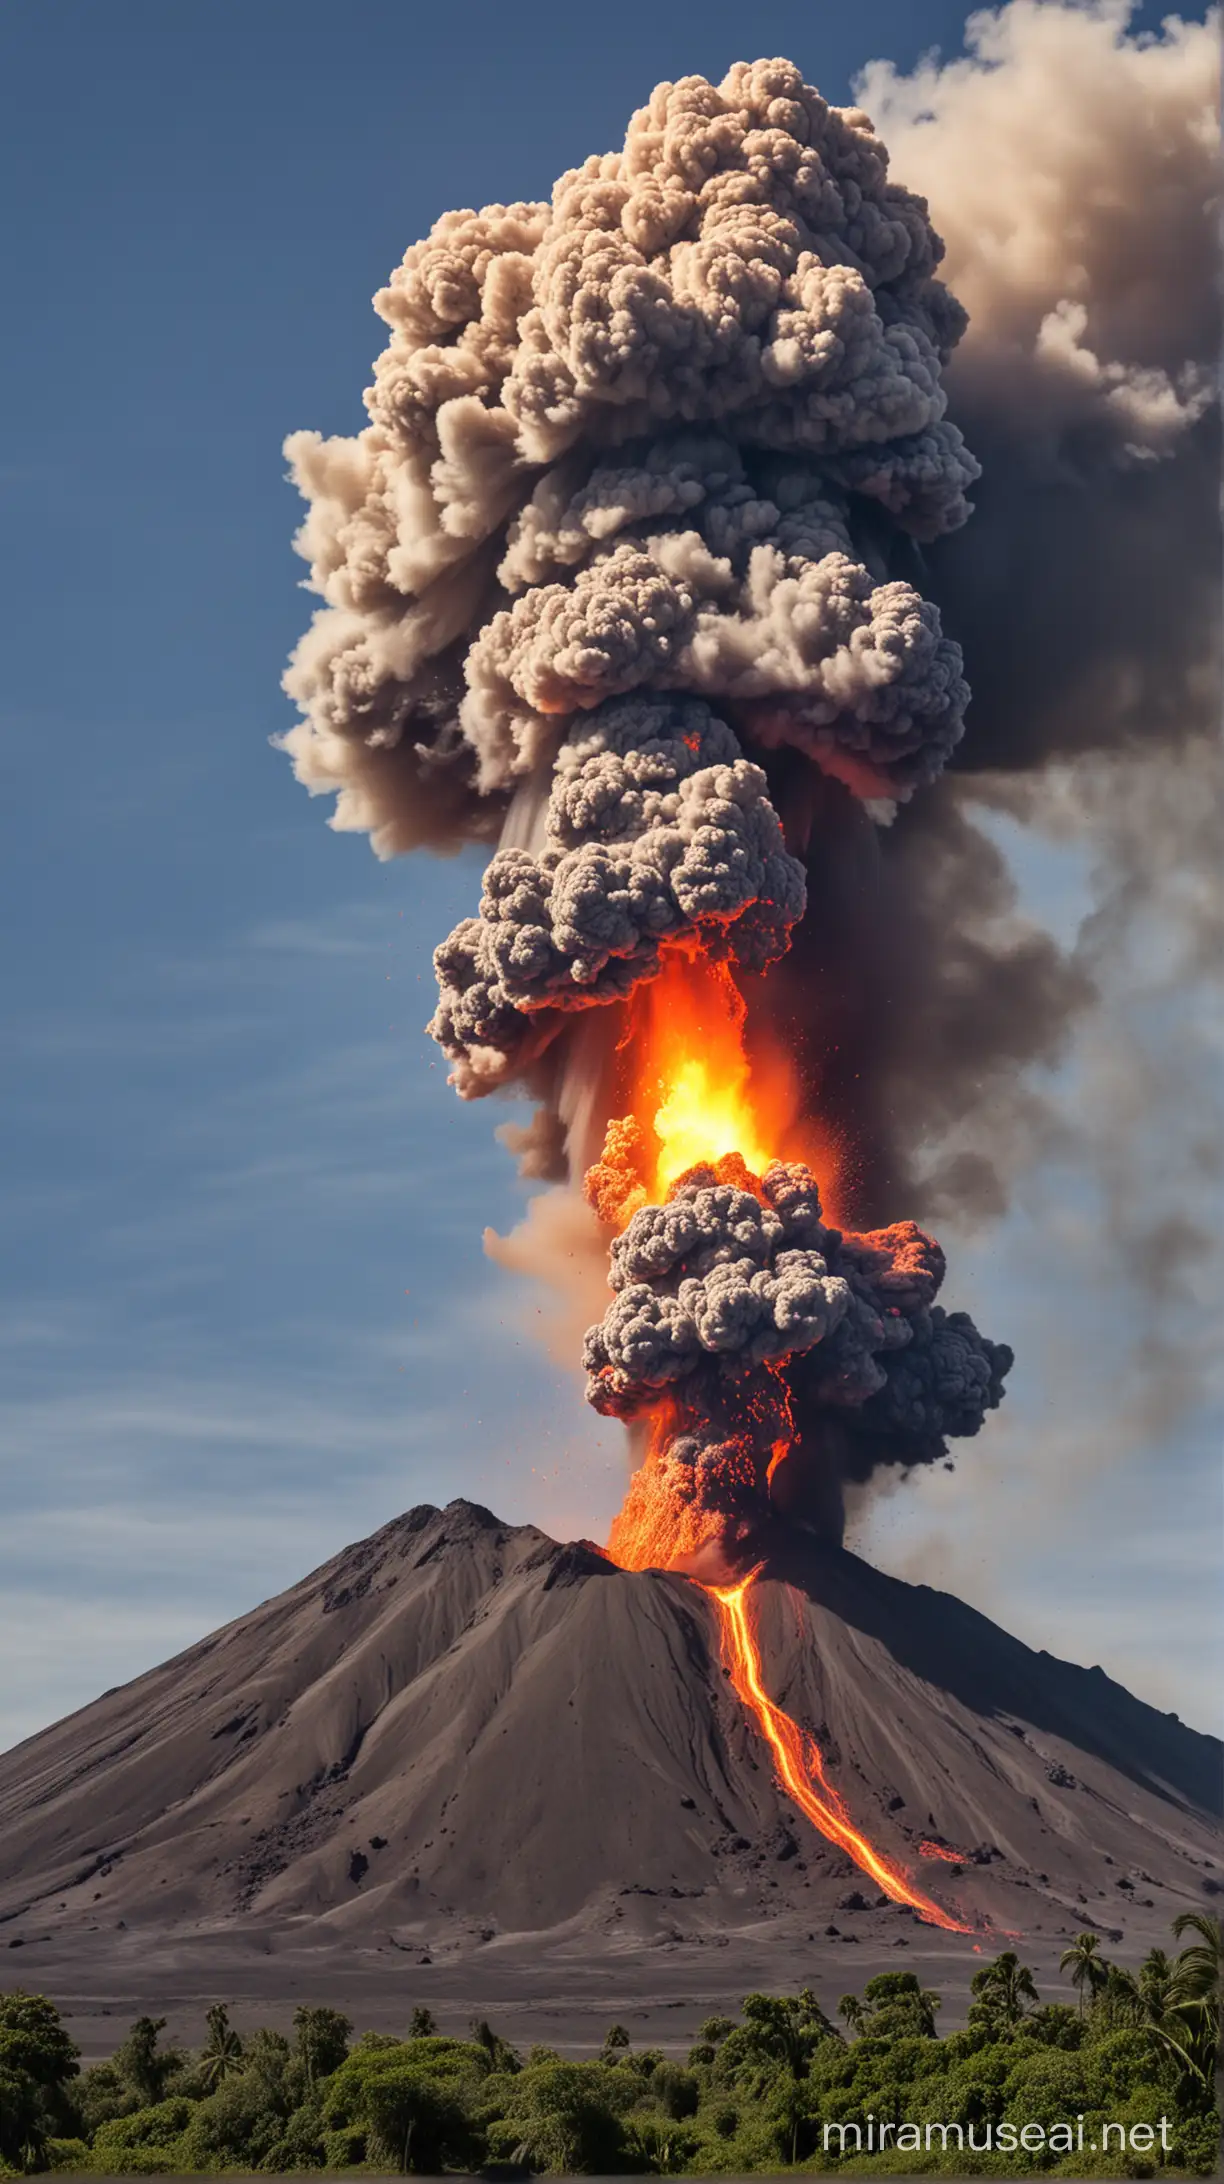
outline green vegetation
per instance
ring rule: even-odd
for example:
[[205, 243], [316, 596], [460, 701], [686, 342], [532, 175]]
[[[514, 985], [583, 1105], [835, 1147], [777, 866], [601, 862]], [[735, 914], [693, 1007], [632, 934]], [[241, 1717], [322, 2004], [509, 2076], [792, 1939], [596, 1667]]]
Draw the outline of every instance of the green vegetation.
[[[1194, 1912], [1175, 1921], [1176, 1955], [1154, 1949], [1136, 1974], [1107, 1963], [1095, 1935], [1082, 1934], [1061, 1962], [1077, 2002], [1041, 2001], [1031, 1972], [1010, 1949], [973, 1973], [968, 2025], [941, 2038], [935, 2028], [941, 2000], [910, 1972], [884, 1972], [838, 2004], [839, 2028], [806, 1989], [796, 1996], [748, 1995], [739, 2016], [707, 2019], [685, 2063], [633, 2047], [623, 2026], [612, 2026], [597, 2057], [575, 2063], [544, 2047], [521, 2056], [482, 2019], [461, 2039], [442, 2035], [428, 2009], [412, 2012], [405, 2038], [368, 2032], [354, 2043], [348, 2019], [328, 2007], [298, 2009], [291, 2039], [267, 2027], [240, 2034], [222, 2003], [208, 2010], [205, 2044], [194, 2054], [163, 2042], [166, 2020], [140, 2017], [110, 2060], [85, 2071], [50, 2001], [21, 1993], [0, 1994], [0, 2176], [57, 2170], [116, 2176], [188, 2172], [350, 2170], [429, 2174], [494, 2166], [541, 2174], [694, 2174], [838, 2170], [844, 2173], [1130, 2176], [1214, 2174], [1218, 2140], [1212, 2077], [1219, 2038], [1220, 1937], [1215, 1921]], [[1105, 2122], [1127, 2128], [1126, 2151], [957, 2151], [956, 2137], [1002, 2125], [1063, 2127], [1081, 2117], [1087, 2149]], [[851, 2150], [869, 2124], [950, 2127], [920, 2152]]]

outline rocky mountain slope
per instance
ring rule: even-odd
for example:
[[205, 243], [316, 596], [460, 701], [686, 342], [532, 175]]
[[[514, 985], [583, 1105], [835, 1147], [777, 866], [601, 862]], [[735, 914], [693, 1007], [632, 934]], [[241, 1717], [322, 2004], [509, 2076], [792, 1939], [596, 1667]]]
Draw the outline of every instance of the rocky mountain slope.
[[[876, 1888], [816, 1834], [775, 1784], [769, 1754], [722, 1672], [715, 1605], [688, 1579], [662, 1573], [624, 1574], [587, 1545], [562, 1545], [458, 1501], [415, 1509], [187, 1652], [0, 1757], [0, 1945], [50, 1944], [61, 1964], [75, 1937], [122, 1932], [122, 1947], [227, 1933], [407, 1949], [417, 1962], [528, 1936], [569, 1934], [594, 1956], [644, 1942], [720, 1944], [774, 1920], [811, 1936], [864, 1921], [892, 1946], [920, 1931], [912, 1913], [876, 1901]], [[752, 1593], [767, 1690], [816, 1736], [858, 1828], [967, 1924], [1052, 1935], [1089, 1923], [1140, 1946], [1181, 1909], [1214, 1897], [1221, 1869], [1221, 1746], [1135, 1699], [1105, 1676], [1032, 1651], [953, 1598], [882, 1575], [848, 1552], [799, 1546]], [[918, 1855], [924, 1837], [965, 1852], [956, 1865]]]

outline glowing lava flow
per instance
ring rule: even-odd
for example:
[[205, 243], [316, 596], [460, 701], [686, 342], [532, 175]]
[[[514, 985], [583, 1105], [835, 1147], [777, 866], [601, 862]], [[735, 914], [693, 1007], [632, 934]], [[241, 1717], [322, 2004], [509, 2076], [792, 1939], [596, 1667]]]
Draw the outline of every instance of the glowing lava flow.
[[737, 1696], [755, 1717], [773, 1753], [779, 1777], [794, 1802], [823, 1836], [843, 1849], [892, 1901], [911, 1907], [923, 1918], [950, 1932], [971, 1933], [974, 1929], [952, 1918], [885, 1860], [852, 1825], [841, 1799], [825, 1778], [821, 1756], [812, 1739], [805, 1739], [797, 1724], [768, 1697], [762, 1686], [759, 1652], [748, 1622], [746, 1596], [757, 1574], [755, 1570], [735, 1587], [705, 1587], [718, 1606], [722, 1625], [724, 1661]]

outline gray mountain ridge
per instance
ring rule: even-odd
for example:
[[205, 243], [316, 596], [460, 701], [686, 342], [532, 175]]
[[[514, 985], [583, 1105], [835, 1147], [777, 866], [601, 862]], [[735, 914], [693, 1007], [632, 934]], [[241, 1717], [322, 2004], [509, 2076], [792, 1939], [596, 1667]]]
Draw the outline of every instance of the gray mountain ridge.
[[[73, 1995], [218, 1992], [222, 1965], [246, 1965], [247, 1992], [332, 1999], [337, 1979], [403, 1977], [404, 1963], [452, 1968], [465, 1998], [497, 1992], [517, 1967], [558, 1963], [625, 1994], [660, 1992], [661, 1957], [697, 1966], [722, 1953], [704, 1991], [734, 1991], [740, 1965], [833, 1962], [828, 1976], [845, 1984], [844, 1942], [962, 1959], [972, 1941], [923, 1925], [818, 1834], [777, 1785], [769, 1751], [722, 1670], [716, 1607], [700, 1587], [675, 1573], [624, 1573], [589, 1543], [562, 1543], [458, 1501], [413, 1509], [202, 1642], [0, 1756], [0, 1949], [28, 1949], [4, 1968]], [[1106, 1676], [1033, 1651], [951, 1596], [899, 1580], [795, 1532], [778, 1550], [750, 1595], [766, 1690], [819, 1742], [830, 1777], [870, 1842], [980, 1939], [1018, 1933], [1043, 1956], [1088, 1924], [1136, 1956], [1183, 1910], [1214, 1898], [1223, 1861], [1220, 1744], [1136, 1699]], [[925, 1838], [964, 1853], [956, 1867], [918, 1854]]]

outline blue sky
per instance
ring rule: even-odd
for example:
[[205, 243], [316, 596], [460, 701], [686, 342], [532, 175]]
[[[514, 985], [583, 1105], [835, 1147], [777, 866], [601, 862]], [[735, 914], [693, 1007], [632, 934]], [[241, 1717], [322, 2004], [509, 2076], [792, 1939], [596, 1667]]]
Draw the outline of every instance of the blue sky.
[[[255, 0], [246, 9], [193, 0], [15, 0], [0, 20], [5, 201], [19, 209], [0, 352], [0, 548], [9, 634], [2, 685], [6, 1047], [0, 1151], [8, 1212], [0, 1289], [0, 1747], [164, 1657], [413, 1502], [463, 1493], [558, 1532], [602, 1533], [624, 1484], [619, 1434], [584, 1414], [575, 1379], [549, 1363], [531, 1339], [532, 1301], [482, 1257], [481, 1227], [512, 1223], [523, 1201], [486, 1109], [460, 1108], [420, 1028], [430, 1009], [429, 949], [476, 895], [477, 862], [376, 864], [362, 840], [332, 834], [268, 740], [289, 721], [278, 675], [308, 612], [289, 541], [299, 513], [279, 453], [286, 430], [353, 431], [380, 330], [368, 300], [412, 239], [449, 205], [543, 194], [562, 167], [615, 141], [654, 81], [757, 52], [788, 52], [835, 99], [868, 58], [957, 49], [962, 11], [929, 0], [689, 9], [634, 0], [603, 11], [547, 4], [421, 9], [383, 0]], [[1038, 1225], [1069, 1184], [1054, 1174], [1038, 1180], [1007, 1231], [962, 1253], [956, 1294], [1034, 1359], [1004, 1427], [944, 1481], [881, 1508], [867, 1540], [884, 1559], [962, 1591], [1037, 1645], [1108, 1666], [1143, 1693], [1206, 1723], [1214, 1698], [1201, 1633], [1218, 1578], [1213, 1438], [1200, 1406], [1164, 1441], [1094, 1449], [1090, 1404], [1064, 1401], [1055, 1351], [1069, 1300], [1035, 1278]], [[1020, 845], [1028, 896], [1069, 933], [1086, 899], [1075, 860]], [[1094, 1331], [1100, 1371], [1121, 1370], [1117, 1327]]]

